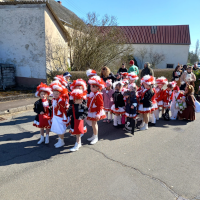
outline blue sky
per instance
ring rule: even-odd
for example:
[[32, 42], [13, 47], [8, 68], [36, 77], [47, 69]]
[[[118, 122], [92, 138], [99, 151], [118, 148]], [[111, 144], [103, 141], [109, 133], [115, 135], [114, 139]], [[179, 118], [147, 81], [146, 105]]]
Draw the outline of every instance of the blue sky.
[[76, 14], [81, 18], [85, 18], [86, 14], [89, 12], [94, 12], [102, 16], [105, 14], [116, 17], [117, 19], [118, 25], [123, 26], [146, 25], [190, 25], [190, 31], [191, 43], [190, 50], [194, 50], [197, 39], [200, 39], [200, 0], [136, 0], [97, 0], [61, 0], [63, 5], [72, 11]]

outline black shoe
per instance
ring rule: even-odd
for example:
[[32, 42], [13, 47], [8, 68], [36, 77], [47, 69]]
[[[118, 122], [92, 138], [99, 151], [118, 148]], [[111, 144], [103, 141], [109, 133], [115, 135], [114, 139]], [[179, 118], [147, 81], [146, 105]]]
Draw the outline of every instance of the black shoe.
[[157, 124], [153, 123], [149, 123], [151, 124], [148, 124], [148, 126], [155, 126]]

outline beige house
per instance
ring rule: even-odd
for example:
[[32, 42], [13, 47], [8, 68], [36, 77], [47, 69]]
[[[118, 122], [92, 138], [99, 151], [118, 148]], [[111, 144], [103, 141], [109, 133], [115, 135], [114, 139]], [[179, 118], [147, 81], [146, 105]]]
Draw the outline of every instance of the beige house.
[[[18, 85], [29, 86], [34, 86], [41, 82], [46, 82], [46, 73], [49, 68], [53, 66], [52, 60], [50, 58], [52, 53], [50, 51], [55, 49], [55, 43], [67, 45], [66, 44], [70, 39], [67, 29], [70, 25], [70, 18], [73, 16], [77, 17], [74, 13], [61, 5], [60, 3], [53, 0], [49, 0], [49, 2], [38, 2], [34, 1], [28, 2], [0, 2], [0, 63], [16, 64], [16, 80]], [[69, 61], [67, 48], [65, 54], [65, 59], [63, 62], [67, 65]]]

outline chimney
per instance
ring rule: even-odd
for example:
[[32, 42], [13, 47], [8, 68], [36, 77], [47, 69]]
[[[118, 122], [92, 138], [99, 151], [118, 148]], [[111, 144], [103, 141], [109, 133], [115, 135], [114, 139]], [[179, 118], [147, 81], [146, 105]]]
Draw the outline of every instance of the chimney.
[[62, 5], [62, 2], [60, 1], [56, 1], [61, 5]]

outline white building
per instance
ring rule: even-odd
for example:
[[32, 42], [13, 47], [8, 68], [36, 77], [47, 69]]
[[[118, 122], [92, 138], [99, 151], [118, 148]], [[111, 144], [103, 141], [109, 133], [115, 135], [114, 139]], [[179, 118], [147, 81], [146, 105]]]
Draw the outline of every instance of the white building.
[[[189, 25], [176, 25], [172, 26], [118, 26], [124, 34], [126, 40], [126, 44], [131, 45], [133, 49], [132, 53], [137, 61], [140, 68], [143, 68], [143, 64], [146, 62], [151, 62], [153, 56], [158, 55], [164, 55], [164, 60], [157, 65], [156, 64], [156, 68], [162, 68], [160, 69], [169, 68], [175, 68], [178, 64], [187, 64], [190, 41]], [[151, 57], [150, 55], [151, 52]]]

